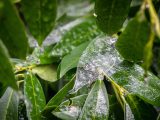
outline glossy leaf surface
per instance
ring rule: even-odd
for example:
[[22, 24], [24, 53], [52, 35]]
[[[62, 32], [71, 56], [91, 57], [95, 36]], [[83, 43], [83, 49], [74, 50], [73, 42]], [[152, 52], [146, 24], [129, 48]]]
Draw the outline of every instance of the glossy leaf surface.
[[37, 40], [39, 44], [42, 44], [43, 41], [49, 33], [50, 33], [54, 26], [56, 17], [57, 5], [57, 0], [33, 0], [30, 2], [27, 1], [29, 0], [23, 0], [21, 1], [22, 7], [22, 9], [24, 16], [29, 28], [29, 30], [33, 36]]
[[44, 108], [46, 103], [45, 98], [43, 91], [43, 90], [39, 81], [36, 77], [36, 76], [31, 73], [30, 73], [26, 75], [24, 86], [24, 94], [26, 98], [26, 102], [24, 103], [26, 103], [27, 111], [27, 115], [30, 120], [39, 120], [40, 118], [40, 113], [43, 109]]
[[110, 35], [111, 35], [118, 32], [122, 26], [126, 18], [129, 11], [129, 7], [130, 7], [131, 0], [124, 0], [126, 1], [122, 0], [96, 0], [95, 5], [95, 16], [97, 20], [97, 24], [102, 31]]

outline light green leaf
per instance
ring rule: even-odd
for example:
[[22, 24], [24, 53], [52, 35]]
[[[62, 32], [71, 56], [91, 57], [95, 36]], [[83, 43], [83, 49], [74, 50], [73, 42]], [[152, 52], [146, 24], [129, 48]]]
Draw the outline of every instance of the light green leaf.
[[64, 120], [77, 120], [78, 117], [81, 112], [82, 108], [87, 97], [87, 94], [83, 94], [85, 95], [75, 96], [77, 97], [70, 98], [70, 100], [65, 101], [61, 103], [59, 107], [54, 111], [52, 111], [52, 114], [58, 117], [59, 118], [60, 118]]
[[43, 109], [44, 108], [46, 103], [45, 98], [43, 91], [43, 90], [39, 81], [36, 77], [36, 76], [31, 73], [30, 73], [28, 74], [27, 74], [25, 79], [24, 86], [24, 94], [26, 98], [26, 99], [27, 115], [29, 119], [30, 120], [39, 120], [40, 118], [40, 113]]
[[54, 82], [57, 81], [57, 67], [54, 65], [39, 65], [41, 66], [37, 66], [32, 69], [32, 71], [35, 75], [36, 74], [41, 78], [45, 80], [50, 82]]
[[144, 74], [145, 72], [141, 66], [125, 61], [124, 60], [115, 49], [114, 42], [115, 44], [116, 39], [111, 37], [102, 36], [98, 38], [97, 38], [90, 43], [84, 52], [80, 59], [77, 71], [77, 76], [74, 86], [73, 91], [75, 92], [84, 86], [87, 85], [89, 86], [90, 84], [98, 79], [104, 80], [103, 79], [105, 75], [109, 81], [113, 83], [114, 82], [119, 86], [123, 88], [130, 93], [136, 94], [138, 96], [145, 101], [151, 104], [158, 106], [160, 106], [160, 86], [159, 88], [160, 83], [160, 79], [156, 77], [156, 76], [149, 72], [148, 71], [148, 75], [144, 80]]
[[71, 52], [71, 53], [65, 56], [62, 60], [60, 64], [60, 73], [59, 78], [64, 77], [62, 76], [66, 74], [65, 73], [73, 68], [77, 67], [77, 65], [79, 61], [80, 57], [82, 54], [82, 53], [85, 49], [89, 43], [90, 42], [86, 42], [82, 44], [77, 47], [72, 51]]
[[125, 29], [119, 37], [117, 42], [116, 43], [116, 48], [119, 52], [125, 59], [130, 61], [137, 62], [142, 61], [144, 58], [144, 50], [145, 46], [147, 43], [149, 36], [150, 29], [147, 21], [143, 13], [139, 13], [137, 16], [130, 21]]
[[11, 86], [12, 88], [16, 89], [18, 88], [16, 82], [14, 75], [12, 66], [9, 60], [9, 57], [7, 49], [6, 49], [1, 40], [0, 41], [0, 82], [1, 82], [3, 87], [7, 86]]
[[2, 11], [2, 15], [0, 17], [0, 38], [1, 38], [3, 42], [9, 50], [10, 55], [13, 57], [24, 59], [25, 59], [28, 48], [28, 43], [24, 28], [22, 22], [19, 17], [16, 9], [10, 1], [11, 0], [2, 0], [3, 5], [3, 9], [0, 9], [0, 14]]
[[54, 26], [56, 17], [57, 5], [57, 0], [33, 0], [30, 2], [27, 1], [29, 0], [21, 0], [22, 8], [22, 9], [24, 16], [29, 28], [29, 30], [35, 39], [37, 39], [37, 40], [40, 45], [49, 33], [50, 33]]
[[82, 111], [78, 119], [79, 120], [89, 119], [100, 120], [107, 120], [109, 115], [109, 104], [108, 95], [104, 84], [102, 80], [97, 80], [93, 87], [88, 95], [88, 96], [82, 109]]
[[18, 96], [16, 92], [12, 89], [11, 88], [7, 88], [7, 89], [4, 94], [0, 100], [0, 120], [18, 120], [18, 103], [19, 99], [18, 101]]
[[95, 5], [95, 16], [97, 20], [97, 24], [102, 31], [110, 35], [111, 35], [118, 32], [118, 31], [122, 26], [126, 18], [129, 11], [129, 7], [130, 7], [131, 0], [124, 0], [126, 1], [122, 0], [96, 0]]

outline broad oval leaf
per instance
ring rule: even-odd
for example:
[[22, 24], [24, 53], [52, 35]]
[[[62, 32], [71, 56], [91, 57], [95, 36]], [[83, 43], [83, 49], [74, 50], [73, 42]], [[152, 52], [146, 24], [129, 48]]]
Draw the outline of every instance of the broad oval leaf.
[[19, 101], [17, 93], [12, 89], [11, 88], [7, 88], [7, 89], [2, 97], [1, 99], [0, 97], [0, 120], [18, 120], [18, 101]]
[[27, 109], [27, 115], [29, 120], [39, 120], [40, 118], [40, 113], [43, 109], [44, 108], [46, 103], [45, 98], [43, 91], [43, 90], [39, 81], [36, 77], [36, 76], [31, 73], [27, 74], [25, 79], [24, 86], [24, 94], [26, 98], [26, 101], [25, 101]]
[[97, 80], [98, 79], [104, 80], [103, 79], [104, 75], [110, 80], [114, 82], [125, 89], [130, 93], [136, 94], [137, 95], [142, 99], [147, 102], [154, 105], [160, 106], [160, 94], [159, 96], [160, 89], [159, 84], [160, 86], [160, 81], [156, 76], [149, 72], [148, 71], [148, 75], [145, 79], [144, 76], [144, 70], [138, 65], [124, 61], [124, 60], [119, 54], [116, 50], [114, 44], [116, 40], [116, 39], [111, 37], [101, 36], [94, 40], [90, 43], [81, 57], [79, 63], [77, 71], [77, 76], [73, 90], [73, 92], [74, 92], [78, 90], [84, 86], [87, 85], [89, 86], [92, 82]]
[[2, 15], [0, 17], [0, 37], [8, 49], [11, 56], [14, 57], [18, 58], [25, 59], [28, 49], [28, 41], [26, 36], [24, 27], [22, 23], [22, 22], [19, 17], [16, 9], [10, 1], [11, 0], [2, 0], [3, 5], [3, 9], [0, 9], [0, 14], [2, 11]]
[[70, 53], [63, 58], [60, 64], [60, 73], [59, 78], [63, 77], [64, 74], [65, 76], [65, 73], [73, 68], [77, 67], [77, 65], [79, 61], [80, 57], [85, 49], [89, 43], [90, 42], [86, 42], [82, 44], [77, 47], [72, 51], [70, 52], [72, 53]]
[[95, 16], [97, 20], [97, 24], [102, 31], [110, 35], [114, 34], [114, 33], [118, 32], [118, 31], [122, 26], [126, 18], [129, 11], [129, 7], [130, 7], [131, 0], [124, 0], [126, 1], [122, 0], [96, 0], [95, 5]]
[[29, 27], [29, 29], [31, 33], [37, 40], [39, 44], [42, 44], [43, 41], [49, 33], [50, 33], [54, 26], [56, 17], [57, 5], [57, 0], [33, 0], [30, 2], [27, 0], [21, 0], [22, 8], [23, 13], [26, 21]]
[[12, 66], [10, 62], [8, 52], [4, 45], [3, 44], [1, 40], [0, 41], [0, 81], [4, 87], [6, 86], [10, 86], [15, 89], [16, 89], [18, 88], [16, 82], [15, 77], [14, 75]]
[[41, 66], [37, 66], [32, 69], [32, 71], [33, 73], [38, 75], [38, 76], [44, 80], [51, 82], [53, 82], [57, 81], [57, 67], [54, 65], [39, 65]]
[[147, 21], [143, 13], [139, 13], [137, 16], [130, 21], [125, 29], [119, 37], [117, 42], [116, 43], [116, 48], [119, 52], [125, 59], [130, 61], [137, 62], [142, 61], [144, 57], [144, 50], [145, 46], [147, 43], [148, 42], [150, 29]]
[[108, 95], [104, 84], [102, 80], [97, 80], [93, 87], [89, 93], [87, 98], [82, 109], [82, 111], [78, 119], [79, 120], [89, 119], [102, 120], [107, 120], [109, 115], [109, 104]]

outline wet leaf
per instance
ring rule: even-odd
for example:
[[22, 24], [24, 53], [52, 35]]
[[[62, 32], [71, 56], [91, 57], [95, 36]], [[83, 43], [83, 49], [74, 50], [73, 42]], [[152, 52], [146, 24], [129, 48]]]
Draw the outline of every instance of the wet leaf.
[[15, 89], [17, 89], [17, 86], [16, 81], [14, 75], [12, 66], [10, 62], [8, 52], [1, 40], [0, 41], [0, 82], [1, 82], [3, 87], [10, 86]]
[[59, 78], [63, 77], [67, 71], [71, 70], [73, 68], [77, 67], [77, 65], [81, 55], [82, 55], [82, 53], [85, 49], [89, 43], [90, 42], [86, 42], [82, 44], [77, 47], [72, 51], [71, 52], [71, 53], [65, 56], [62, 60], [60, 64], [60, 76], [59, 74], [60, 77]]
[[[67, 54], [81, 44], [85, 42], [90, 41], [94, 38], [101, 33], [98, 29], [95, 23], [94, 19], [89, 17], [90, 18], [81, 18], [76, 20], [74, 24], [72, 23], [73, 28], [72, 26], [70, 30], [64, 31], [64, 33], [60, 41], [61, 42], [58, 42], [52, 50], [50, 54], [48, 55], [56, 57], [62, 57]], [[69, 23], [67, 27], [69, 27], [70, 24]], [[75, 26], [73, 25], [76, 24]]]
[[28, 2], [28, 0], [21, 0], [23, 15], [24, 13], [25, 20], [26, 20], [30, 31], [33, 36], [37, 40], [39, 44], [42, 44], [43, 41], [49, 33], [50, 33], [54, 26], [56, 17], [57, 7], [57, 0], [44, 0], [46, 1], [38, 0], [32, 0], [32, 2]]
[[1, 99], [0, 97], [0, 109], [1, 107], [0, 112], [0, 120], [18, 120], [18, 96], [16, 92], [12, 89], [11, 88], [7, 88], [7, 89], [2, 97]]
[[32, 70], [32, 72], [36, 74], [41, 78], [44, 80], [51, 82], [53, 82], [57, 81], [57, 67], [54, 65], [39, 65], [41, 66], [34, 67]]
[[99, 120], [108, 119], [109, 113], [109, 104], [108, 95], [104, 84], [102, 80], [97, 80], [93, 87], [88, 95], [87, 99], [86, 100], [82, 109], [82, 111], [78, 119], [78, 120], [91, 119]]
[[[90, 41], [98, 35], [103, 33], [98, 29], [94, 20], [95, 19], [88, 17], [90, 18], [79, 18], [62, 26], [61, 26], [52, 32], [50, 36], [45, 40], [43, 46], [39, 48], [36, 48], [33, 53], [29, 58], [28, 60], [34, 62], [36, 61], [36, 63], [41, 64], [49, 64], [55, 62], [60, 61], [60, 59], [69, 53], [74, 49], [81, 44], [85, 42]], [[56, 43], [57, 43], [55, 46], [53, 45]]]
[[116, 48], [119, 52], [125, 59], [130, 61], [137, 62], [142, 61], [144, 57], [144, 49], [146, 44], [147, 44], [149, 36], [150, 29], [148, 25], [148, 23], [143, 13], [139, 13], [138, 15], [129, 22], [127, 26], [118, 39], [118, 41], [116, 43]]
[[115, 49], [115, 46], [114, 46], [116, 39], [111, 37], [102, 36], [98, 38], [97, 38], [90, 43], [84, 52], [80, 59], [78, 66], [76, 80], [74, 85], [73, 92], [75, 92], [81, 88], [86, 85], [90, 86], [90, 84], [98, 79], [103, 80], [104, 75], [108, 78], [110, 82], [114, 82], [129, 92], [135, 94], [145, 101], [151, 104], [158, 106], [160, 106], [160, 96], [159, 94], [160, 90], [159, 86], [160, 84], [160, 80], [156, 76], [149, 72], [148, 71], [148, 75], [145, 79], [144, 76], [144, 72], [143, 68], [136, 64], [131, 63], [123, 60], [123, 59]]
[[27, 115], [30, 120], [39, 120], [40, 118], [40, 113], [43, 109], [44, 108], [46, 103], [45, 98], [43, 91], [43, 90], [39, 81], [36, 77], [36, 76], [31, 73], [30, 73], [26, 75], [24, 86], [24, 94], [26, 98], [25, 105], [26, 103], [27, 111]]
[[132, 113], [134, 116], [135, 120], [149, 120], [153, 119], [151, 120], [156, 120], [157, 114], [156, 110], [153, 108], [154, 107], [146, 103], [145, 102], [134, 95], [130, 94], [129, 93], [126, 97], [126, 100], [131, 109]]
[[42, 113], [45, 117], [45, 114], [47, 114], [54, 110], [57, 106], [58, 108], [58, 106], [62, 101], [65, 97], [69, 91], [70, 90], [72, 89], [74, 82], [73, 78], [72, 80], [65, 85], [56, 95], [52, 98], [51, 99], [47, 104], [44, 109]]
[[52, 111], [53, 114], [59, 118], [63, 119], [64, 120], [70, 120], [74, 119], [72, 120], [77, 120], [78, 117], [81, 111], [85, 101], [87, 97], [87, 94], [82, 95], [71, 98], [70, 99], [70, 100], [65, 101], [61, 103], [59, 107], [57, 109], [59, 110]]
[[129, 7], [130, 7], [131, 0], [124, 0], [126, 1], [122, 0], [96, 0], [95, 5], [95, 15], [97, 16], [95, 16], [97, 20], [97, 24], [102, 31], [110, 35], [111, 35], [118, 32], [118, 31], [122, 26], [126, 18], [129, 11]]
[[28, 42], [27, 38], [25, 34], [24, 26], [23, 26], [22, 22], [19, 17], [16, 9], [10, 1], [11, 0], [2, 0], [3, 6], [3, 8], [0, 12], [2, 12], [2, 16], [0, 16], [0, 28], [3, 28], [1, 29], [0, 30], [0, 38], [1, 38], [3, 42], [9, 50], [10, 55], [13, 57], [24, 59], [25, 59], [27, 52], [28, 46]]

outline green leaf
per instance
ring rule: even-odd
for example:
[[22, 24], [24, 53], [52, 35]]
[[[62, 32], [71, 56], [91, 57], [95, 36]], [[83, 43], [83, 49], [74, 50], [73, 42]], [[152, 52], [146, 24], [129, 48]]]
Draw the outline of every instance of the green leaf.
[[53, 112], [51, 113], [59, 118], [63, 119], [64, 120], [70, 120], [74, 119], [72, 120], [77, 120], [82, 108], [87, 97], [87, 94], [82, 95], [71, 98], [70, 99], [70, 100], [65, 101], [62, 103], [60, 105], [55, 111], [51, 111]]
[[82, 109], [82, 111], [78, 119], [79, 120], [89, 119], [100, 120], [107, 120], [109, 115], [109, 104], [108, 95], [104, 84], [102, 80], [97, 80], [93, 87], [88, 95], [88, 96]]
[[112, 120], [124, 120], [124, 114], [123, 110], [117, 100], [116, 96], [112, 95], [113, 96], [109, 96], [109, 118], [107, 119]]
[[[58, 42], [52, 50], [50, 54], [48, 55], [56, 57], [62, 57], [64, 56], [81, 44], [85, 42], [90, 41], [98, 35], [101, 34], [101, 33], [97, 27], [93, 18], [92, 17], [89, 17], [85, 18], [80, 18], [75, 21], [74, 20], [74, 24], [69, 23], [66, 27], [71, 27], [71, 28], [67, 29], [67, 28], [64, 29], [64, 32], [61, 37], [60, 42]], [[74, 26], [72, 27], [70, 26]]]
[[53, 82], [57, 81], [57, 67], [54, 65], [39, 65], [41, 66], [37, 66], [32, 69], [32, 71], [33, 73], [38, 75], [38, 76], [44, 80], [51, 82]]
[[115, 49], [114, 42], [115, 44], [116, 39], [111, 37], [101, 36], [100, 37], [92, 41], [88, 46], [81, 57], [78, 65], [77, 72], [76, 80], [73, 88], [73, 92], [75, 92], [81, 88], [86, 85], [90, 86], [90, 84], [98, 79], [104, 80], [103, 79], [105, 75], [109, 81], [123, 88], [130, 93], [136, 94], [138, 96], [145, 101], [151, 104], [158, 106], [160, 106], [160, 86], [159, 88], [160, 83], [160, 79], [156, 77], [156, 76], [149, 72], [148, 71], [148, 76], [144, 79], [144, 74], [145, 72], [141, 66], [125, 61], [124, 60]]
[[156, 110], [153, 108], [154, 107], [146, 103], [145, 102], [134, 95], [130, 94], [129, 94], [125, 97], [127, 102], [131, 109], [134, 116], [135, 120], [156, 120], [157, 114]]
[[39, 44], [42, 44], [43, 41], [49, 33], [50, 33], [54, 26], [56, 17], [57, 5], [57, 0], [44, 0], [46, 1], [40, 0], [33, 0], [30, 2], [27, 1], [29, 0], [22, 0], [21, 2], [22, 6], [22, 10], [26, 21], [27, 21], [28, 26], [31, 33], [37, 40]]
[[129, 11], [129, 7], [130, 7], [131, 0], [124, 0], [126, 1], [122, 0], [96, 0], [95, 5], [95, 15], [97, 20], [97, 24], [102, 31], [110, 35], [114, 34], [114, 33], [118, 32], [118, 31], [122, 26], [126, 18]]
[[3, 6], [3, 8], [0, 12], [2, 12], [2, 15], [0, 17], [0, 28], [3, 28], [1, 29], [0, 30], [0, 38], [1, 38], [3, 42], [9, 50], [10, 55], [13, 57], [22, 58], [20, 59], [25, 59], [28, 47], [28, 43], [24, 28], [22, 22], [19, 17], [16, 9], [10, 1], [11, 0], [2, 0]]
[[148, 41], [149, 33], [150, 29], [148, 25], [148, 23], [143, 13], [139, 13], [138, 15], [129, 22], [127, 26], [118, 39], [117, 43], [116, 44], [116, 48], [119, 52], [125, 59], [130, 61], [137, 62], [142, 61], [144, 57], [144, 48]]
[[18, 120], [18, 100], [19, 102], [17, 94], [13, 89], [9, 88], [8, 87], [4, 94], [0, 100], [0, 120]]
[[0, 41], [0, 81], [3, 85], [4, 86], [10, 86], [15, 89], [16, 89], [18, 88], [16, 82], [14, 75], [12, 66], [10, 62], [8, 52], [4, 45], [3, 44], [1, 40]]
[[[86, 18], [79, 18], [62, 26], [59, 27], [51, 33], [51, 36], [43, 43], [47, 44], [43, 46], [35, 49], [31, 56], [28, 57], [28, 61], [31, 61], [35, 63], [35, 64], [51, 64], [51, 63], [59, 61], [63, 57], [69, 53], [78, 46], [83, 43], [92, 40], [98, 35], [103, 33], [97, 28], [95, 21], [92, 17]], [[55, 45], [52, 45], [56, 43], [57, 42], [59, 42]], [[35, 62], [36, 60], [36, 63]]]
[[30, 73], [28, 74], [27, 74], [25, 79], [24, 86], [24, 94], [26, 98], [27, 102], [26, 100], [27, 114], [29, 119], [32, 120], [39, 120], [40, 118], [40, 113], [44, 108], [46, 103], [45, 98], [43, 91], [43, 90], [39, 81], [36, 77], [36, 76], [31, 73]]
[[65, 97], [69, 91], [70, 90], [72, 89], [74, 82], [73, 78], [72, 80], [65, 85], [56, 95], [52, 98], [51, 99], [47, 104], [44, 109], [42, 113], [44, 115], [49, 113], [57, 107], [62, 101]]
[[89, 43], [90, 42], [86, 42], [82, 44], [77, 47], [72, 51], [71, 52], [71, 53], [65, 56], [62, 60], [60, 64], [60, 76], [59, 74], [60, 77], [59, 78], [63, 77], [66, 73], [68, 71], [72, 69], [73, 68], [77, 67], [77, 65], [79, 61], [80, 57], [82, 54], [82, 53], [85, 49]]

